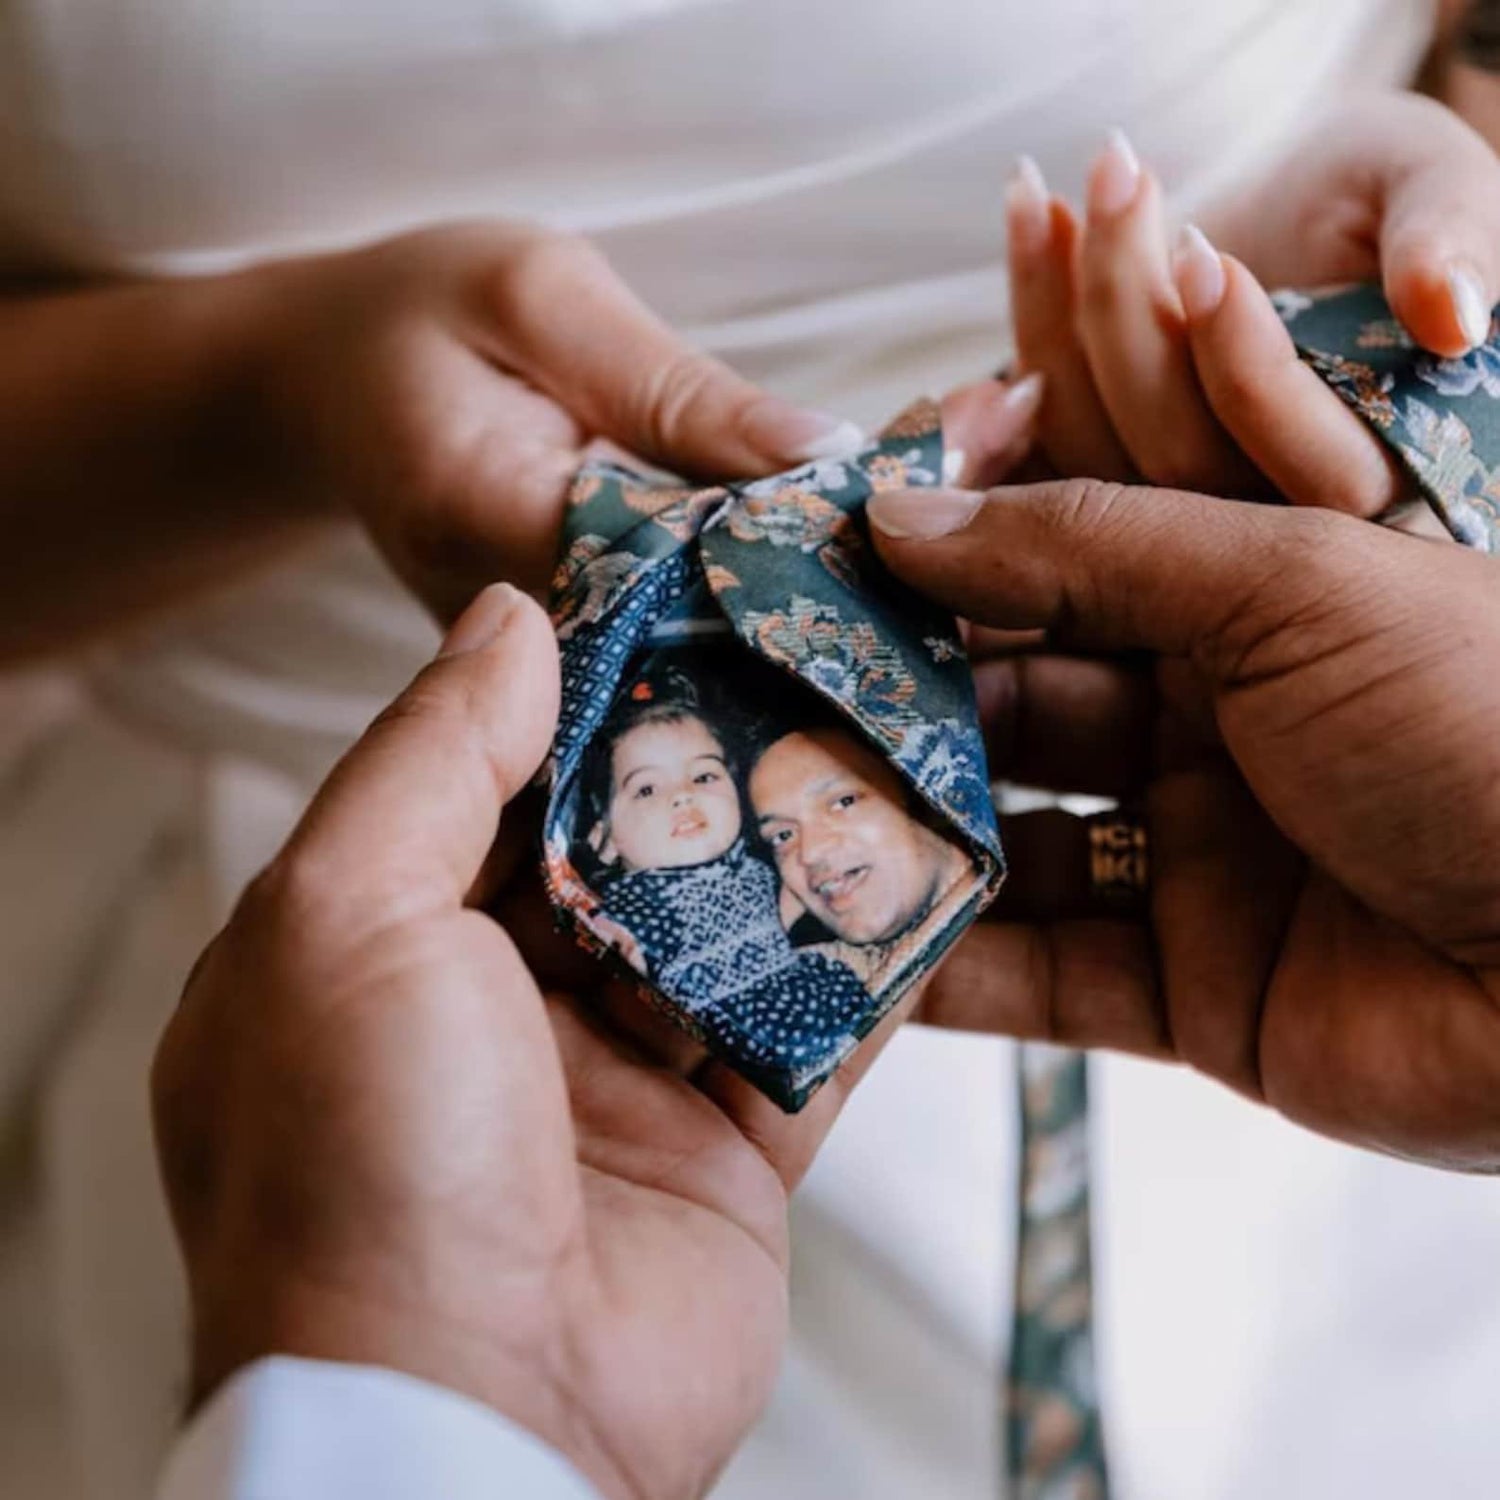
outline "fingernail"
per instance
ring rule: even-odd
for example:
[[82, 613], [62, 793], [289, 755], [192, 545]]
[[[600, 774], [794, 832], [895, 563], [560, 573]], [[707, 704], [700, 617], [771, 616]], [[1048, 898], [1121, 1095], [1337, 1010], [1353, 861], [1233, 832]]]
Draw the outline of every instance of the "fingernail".
[[1185, 313], [1189, 319], [1202, 319], [1213, 313], [1221, 303], [1226, 289], [1226, 277], [1221, 257], [1197, 225], [1187, 224], [1179, 232], [1173, 254], [1172, 269], [1175, 283]]
[[1480, 278], [1468, 267], [1456, 266], [1449, 270], [1447, 280], [1454, 309], [1461, 331], [1469, 347], [1475, 347], [1487, 341], [1491, 324], [1491, 312]]
[[1090, 214], [1096, 217], [1111, 217], [1124, 211], [1135, 200], [1141, 177], [1141, 169], [1138, 156], [1124, 132], [1117, 127], [1110, 130], [1104, 149], [1093, 165], [1088, 183], [1088, 207]]
[[944, 485], [952, 485], [957, 483], [963, 474], [967, 461], [967, 453], [963, 448], [954, 447], [946, 449], [943, 455], [941, 480]]
[[981, 494], [959, 490], [931, 489], [878, 492], [868, 502], [867, 513], [873, 527], [890, 537], [900, 539], [932, 539], [948, 535], [963, 528], [973, 517], [984, 500]]
[[1028, 374], [1007, 389], [1002, 400], [1008, 414], [1019, 429], [1023, 429], [1032, 422], [1039, 410], [1045, 390], [1045, 376], [1040, 372], [1033, 372]]
[[1044, 177], [1033, 157], [1023, 155], [1018, 158], [1006, 191], [1007, 219], [1011, 254], [1032, 257], [1039, 255], [1046, 249], [1050, 239], [1050, 200]]
[[857, 424], [830, 414], [797, 406], [778, 397], [767, 396], [751, 406], [745, 415], [742, 429], [747, 440], [757, 449], [790, 462], [844, 456], [857, 450], [869, 441], [867, 434]]
[[475, 651], [486, 647], [499, 637], [521, 598], [520, 591], [508, 583], [494, 583], [481, 591], [448, 630], [437, 653], [439, 659]]

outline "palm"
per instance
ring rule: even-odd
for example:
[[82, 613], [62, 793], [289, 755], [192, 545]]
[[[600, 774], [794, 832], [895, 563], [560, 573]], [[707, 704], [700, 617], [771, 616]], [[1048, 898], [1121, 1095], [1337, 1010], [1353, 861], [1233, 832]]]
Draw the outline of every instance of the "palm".
[[570, 1341], [579, 1354], [581, 1390], [604, 1443], [623, 1460], [638, 1494], [666, 1497], [701, 1494], [767, 1397], [780, 1357], [786, 1314], [786, 1187], [774, 1167], [722, 1109], [676, 1072], [645, 1065], [631, 1048], [596, 1028], [571, 1000], [554, 1000], [550, 1008], [569, 1089], [576, 1163], [573, 1185], [581, 1210], [584, 1239], [566, 1277]]

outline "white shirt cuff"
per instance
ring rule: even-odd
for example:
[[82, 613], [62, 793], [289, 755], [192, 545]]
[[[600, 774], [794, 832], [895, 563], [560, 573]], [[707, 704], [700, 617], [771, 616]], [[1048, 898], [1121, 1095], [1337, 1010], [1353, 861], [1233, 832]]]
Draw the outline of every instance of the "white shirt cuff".
[[436, 1385], [389, 1370], [277, 1356], [261, 1360], [234, 1374], [182, 1433], [168, 1459], [156, 1500], [437, 1500], [599, 1500], [598, 1494], [565, 1460], [533, 1434], [480, 1403]]

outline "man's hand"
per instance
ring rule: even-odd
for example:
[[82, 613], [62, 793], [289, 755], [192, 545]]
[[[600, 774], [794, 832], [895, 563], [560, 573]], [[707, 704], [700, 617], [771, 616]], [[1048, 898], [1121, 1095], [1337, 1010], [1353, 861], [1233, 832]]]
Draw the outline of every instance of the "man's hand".
[[551, 985], [517, 951], [549, 949], [546, 910], [533, 905], [510, 933], [476, 904], [508, 890], [525, 912], [524, 882], [504, 875], [532, 864], [525, 839], [494, 844], [502, 808], [538, 768], [557, 720], [557, 654], [540, 608], [507, 586], [495, 586], [462, 615], [440, 654], [335, 770], [283, 852], [254, 884], [195, 970], [159, 1052], [153, 1081], [160, 1159], [188, 1270], [194, 1319], [194, 1387], [199, 1400], [244, 1363], [275, 1352], [387, 1366], [463, 1391], [538, 1432], [611, 1496], [669, 1500], [702, 1494], [760, 1410], [778, 1367], [786, 1317], [787, 1197], [875, 1048], [868, 1047], [794, 1119], [685, 1046], [668, 1066], [605, 1025], [601, 1012], [625, 1008], [573, 946], [558, 939]]
[[[1155, 668], [1050, 651], [998, 650], [975, 668], [1001, 774], [1037, 784], [1141, 799], [1149, 828], [1153, 881], [1149, 913], [1139, 921], [1083, 919], [1055, 875], [1071, 858], [1081, 886], [1089, 867], [1079, 822], [1056, 814], [1016, 857], [1010, 906], [1029, 920], [977, 927], [926, 991], [924, 1016], [945, 1023], [1180, 1058], [1324, 1133], [1400, 1155], [1472, 1170], [1500, 1170], [1500, 675], [1500, 572], [1492, 559], [1327, 512], [1240, 504], [1184, 493], [1071, 481], [976, 494], [919, 492], [876, 496], [868, 508], [882, 557], [901, 578], [983, 625], [1045, 632], [1060, 651], [1157, 653]], [[1051, 871], [1053, 897], [1026, 889]]]

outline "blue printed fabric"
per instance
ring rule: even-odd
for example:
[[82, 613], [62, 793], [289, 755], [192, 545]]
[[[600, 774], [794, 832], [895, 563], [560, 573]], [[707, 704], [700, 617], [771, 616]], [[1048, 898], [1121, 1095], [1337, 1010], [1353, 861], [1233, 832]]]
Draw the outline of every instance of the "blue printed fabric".
[[[863, 450], [758, 481], [702, 488], [658, 480], [614, 464], [589, 465], [574, 480], [552, 599], [553, 618], [562, 650], [562, 712], [550, 766], [543, 870], [555, 912], [588, 948], [633, 973], [646, 995], [785, 1108], [797, 1109], [906, 989], [927, 971], [1000, 886], [1004, 869], [968, 660], [953, 619], [904, 589], [879, 564], [865, 530], [863, 504], [878, 489], [937, 485], [941, 480], [943, 445], [937, 409], [926, 401], [908, 410]], [[837, 721], [895, 772], [916, 818], [966, 853], [972, 884], [901, 942], [890, 943], [860, 980], [814, 941], [796, 950], [783, 928], [775, 975], [750, 974], [753, 944], [714, 945], [694, 891], [720, 885], [726, 929], [764, 865], [740, 866], [734, 880], [711, 868], [637, 870], [627, 875], [590, 870], [586, 775], [592, 744], [633, 689], [650, 697], [647, 679], [671, 629], [695, 639], [715, 638], [756, 666], [742, 680], [785, 716], [790, 702]], [[676, 950], [687, 906], [701, 959]], [[774, 880], [770, 898], [743, 920], [761, 926], [776, 910]], [[749, 965], [742, 982], [722, 970], [729, 963]], [[732, 664], [716, 675], [740, 685]]]
[[1303, 360], [1388, 443], [1455, 540], [1485, 553], [1500, 553], [1500, 327], [1492, 320], [1488, 341], [1461, 358], [1443, 358], [1421, 350], [1394, 317], [1378, 286], [1361, 286], [1320, 293], [1281, 292], [1274, 299]]

